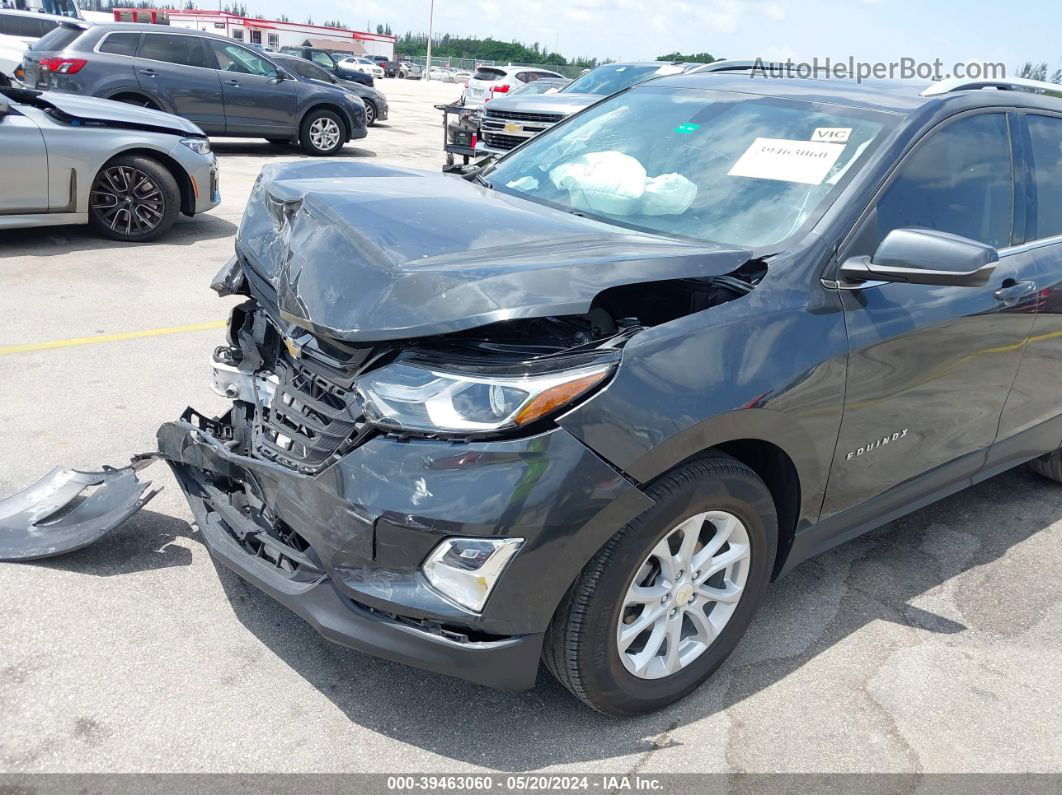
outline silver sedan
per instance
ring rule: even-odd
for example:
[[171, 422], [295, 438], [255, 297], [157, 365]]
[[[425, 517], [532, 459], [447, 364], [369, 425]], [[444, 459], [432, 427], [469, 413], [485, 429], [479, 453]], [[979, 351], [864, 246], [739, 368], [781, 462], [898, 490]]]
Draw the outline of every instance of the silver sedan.
[[98, 98], [14, 88], [0, 88], [0, 229], [87, 223], [108, 238], [136, 243], [150, 240], [170, 230], [180, 212], [191, 217], [220, 203], [216, 161], [206, 136], [194, 123], [174, 115]]

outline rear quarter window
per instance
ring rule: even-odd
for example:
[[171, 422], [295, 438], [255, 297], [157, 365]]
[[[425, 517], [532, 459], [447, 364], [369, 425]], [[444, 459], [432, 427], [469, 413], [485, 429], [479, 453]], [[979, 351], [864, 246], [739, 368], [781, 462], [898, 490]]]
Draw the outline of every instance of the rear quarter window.
[[67, 25], [60, 25], [43, 36], [29, 48], [34, 51], [61, 51], [71, 44], [85, 32], [83, 28]]
[[140, 40], [140, 32], [134, 33], [118, 32], [108, 34], [98, 48], [99, 52], [113, 54], [131, 56], [135, 54]]

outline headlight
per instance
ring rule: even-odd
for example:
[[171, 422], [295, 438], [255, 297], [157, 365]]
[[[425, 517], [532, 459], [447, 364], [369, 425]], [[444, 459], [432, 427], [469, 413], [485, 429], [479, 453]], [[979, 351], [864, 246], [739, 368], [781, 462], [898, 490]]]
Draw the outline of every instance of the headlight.
[[209, 140], [205, 138], [181, 138], [180, 143], [200, 155], [206, 155], [211, 152], [211, 148]]
[[455, 538], [445, 540], [434, 550], [422, 566], [424, 574], [434, 588], [458, 604], [477, 612], [481, 611], [498, 579], [509, 561], [523, 543], [523, 538], [496, 539], [474, 538]]
[[490, 376], [445, 371], [420, 363], [397, 362], [362, 376], [357, 384], [370, 420], [380, 425], [425, 432], [474, 432], [487, 433], [527, 425], [570, 403], [604, 380], [612, 367], [611, 363], [590, 365], [564, 371], [522, 376]]

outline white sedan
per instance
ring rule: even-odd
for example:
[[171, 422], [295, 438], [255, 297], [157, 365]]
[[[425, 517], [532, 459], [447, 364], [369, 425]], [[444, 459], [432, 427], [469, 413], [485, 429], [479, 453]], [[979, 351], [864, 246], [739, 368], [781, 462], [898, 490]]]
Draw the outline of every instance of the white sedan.
[[351, 69], [372, 75], [375, 79], [383, 79], [385, 76], [384, 69], [372, 60], [368, 58], [356, 56], [347, 56], [339, 60], [339, 65]]

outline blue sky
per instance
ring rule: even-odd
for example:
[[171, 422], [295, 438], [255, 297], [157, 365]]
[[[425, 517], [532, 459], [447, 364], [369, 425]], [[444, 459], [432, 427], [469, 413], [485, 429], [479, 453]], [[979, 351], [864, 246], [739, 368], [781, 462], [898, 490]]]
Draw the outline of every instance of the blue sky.
[[[1057, 0], [937, 2], [930, 0], [638, 0], [435, 0], [435, 31], [541, 43], [568, 56], [581, 55], [630, 59], [647, 59], [671, 51], [707, 51], [729, 57], [810, 60], [813, 56], [890, 62], [904, 55], [924, 62], [940, 58], [948, 69], [955, 61], [1002, 61], [1010, 74], [1024, 60], [1048, 61], [1051, 71], [1062, 65], [1062, 11]], [[316, 22], [337, 16], [355, 29], [386, 22], [397, 32], [426, 30], [429, 0], [314, 0], [299, 7], [310, 9]], [[249, 12], [272, 16], [285, 11], [297, 20], [289, 0], [246, 0]]]

